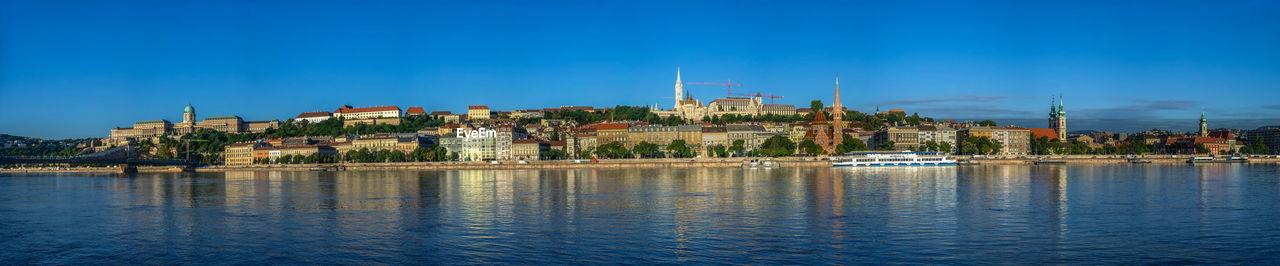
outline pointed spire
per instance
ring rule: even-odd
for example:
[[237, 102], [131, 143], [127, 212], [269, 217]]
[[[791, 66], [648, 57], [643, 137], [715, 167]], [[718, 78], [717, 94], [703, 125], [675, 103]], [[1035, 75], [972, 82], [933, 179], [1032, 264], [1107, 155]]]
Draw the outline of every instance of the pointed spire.
[[1065, 108], [1063, 102], [1063, 98], [1065, 98], [1061, 95], [1059, 95], [1058, 100], [1058, 112], [1059, 116], [1065, 116], [1066, 113]]
[[675, 82], [679, 83], [681, 82], [681, 78], [680, 69], [681, 68], [677, 67], [677, 81]]
[[1056, 96], [1051, 96], [1050, 107], [1050, 112], [1049, 112], [1051, 117], [1055, 115], [1056, 115], [1056, 106], [1054, 102], [1056, 101]]
[[841, 100], [840, 93], [839, 78], [838, 74], [836, 74], [835, 81], [835, 93], [833, 107], [837, 108], [841, 107]]

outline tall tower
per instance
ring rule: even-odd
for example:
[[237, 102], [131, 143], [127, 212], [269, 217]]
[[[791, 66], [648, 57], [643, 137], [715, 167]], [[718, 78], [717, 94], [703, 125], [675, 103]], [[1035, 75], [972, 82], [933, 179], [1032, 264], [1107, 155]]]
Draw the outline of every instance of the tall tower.
[[1051, 96], [1049, 116], [1048, 117], [1048, 125], [1047, 127], [1052, 129], [1056, 128], [1057, 118], [1057, 114], [1054, 96]]
[[184, 108], [183, 119], [183, 123], [190, 124], [192, 124], [196, 122], [196, 114], [193, 106], [189, 104]]
[[1054, 125], [1054, 128], [1057, 132], [1059, 139], [1066, 141], [1067, 135], [1067, 118], [1064, 104], [1063, 103], [1063, 97], [1059, 97], [1058, 100], [1057, 112], [1055, 117], [1056, 121]]
[[1199, 136], [1204, 137], [1208, 136], [1209, 134], [1207, 123], [1207, 120], [1203, 111], [1202, 111], [1200, 120], [1199, 121]]
[[[837, 74], [835, 81], [834, 103], [833, 104], [832, 118], [833, 130], [832, 146], [837, 147], [843, 143], [843, 131], [844, 127], [843, 116], [844, 111], [843, 111], [840, 94], [840, 90], [838, 76]], [[822, 110], [814, 110], [818, 112]]]
[[677, 71], [677, 79], [674, 86], [674, 105], [673, 110], [678, 110], [680, 105], [680, 101], [684, 100], [683, 83], [681, 79], [680, 70], [678, 66]]

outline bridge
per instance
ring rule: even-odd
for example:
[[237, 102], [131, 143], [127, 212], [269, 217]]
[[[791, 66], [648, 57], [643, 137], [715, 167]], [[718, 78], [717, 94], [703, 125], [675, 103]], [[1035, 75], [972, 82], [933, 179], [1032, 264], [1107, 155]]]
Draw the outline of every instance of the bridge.
[[103, 151], [73, 156], [0, 156], [0, 164], [50, 164], [73, 163], [88, 163], [115, 164], [120, 165], [121, 172], [129, 172], [136, 171], [136, 166], [182, 166], [188, 168], [203, 164], [197, 161], [178, 160], [166, 159], [147, 159], [137, 158], [131, 145], [127, 145], [108, 149]]

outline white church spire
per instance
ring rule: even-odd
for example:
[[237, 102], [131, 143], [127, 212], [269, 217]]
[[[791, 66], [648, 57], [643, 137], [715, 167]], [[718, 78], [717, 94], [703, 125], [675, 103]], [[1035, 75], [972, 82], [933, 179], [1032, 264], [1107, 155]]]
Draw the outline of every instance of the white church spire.
[[681, 78], [680, 69], [678, 66], [677, 71], [677, 78], [674, 87], [674, 103], [673, 110], [679, 109], [680, 101], [684, 99], [683, 84]]

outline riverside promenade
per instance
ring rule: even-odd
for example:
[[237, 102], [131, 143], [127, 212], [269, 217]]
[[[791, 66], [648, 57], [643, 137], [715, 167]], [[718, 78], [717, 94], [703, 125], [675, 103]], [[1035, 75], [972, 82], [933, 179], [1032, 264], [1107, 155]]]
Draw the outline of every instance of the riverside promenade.
[[[136, 168], [139, 173], [158, 173], [191, 171], [202, 172], [251, 171], [367, 171], [404, 170], [490, 170], [513, 169], [638, 168], [688, 168], [703, 167], [708, 168], [741, 167], [746, 160], [770, 160], [782, 167], [814, 167], [831, 166], [827, 157], [790, 157], [770, 158], [742, 157], [740, 158], [721, 158], [671, 159], [667, 158], [645, 159], [603, 159], [593, 163], [590, 159], [576, 160], [553, 160], [520, 162], [516, 161], [503, 161], [497, 164], [489, 162], [411, 162], [365, 163], [309, 164], [275, 164], [234, 166], [218, 165], [190, 168], [163, 166], [144, 166]], [[1187, 159], [1195, 155], [1151, 155], [1139, 156], [1117, 155], [1063, 155], [1041, 156], [982, 156], [954, 155], [953, 157], [970, 164], [983, 165], [1028, 165], [1040, 161], [1053, 161], [1065, 164], [1130, 164], [1129, 158], [1138, 158], [1154, 164], [1185, 164]], [[0, 173], [119, 173], [121, 169], [114, 167], [41, 167], [39, 168], [12, 168], [0, 169]], [[1252, 156], [1249, 163], [1280, 163], [1280, 156], [1275, 155]]]

